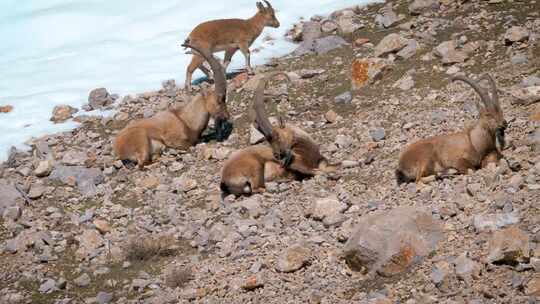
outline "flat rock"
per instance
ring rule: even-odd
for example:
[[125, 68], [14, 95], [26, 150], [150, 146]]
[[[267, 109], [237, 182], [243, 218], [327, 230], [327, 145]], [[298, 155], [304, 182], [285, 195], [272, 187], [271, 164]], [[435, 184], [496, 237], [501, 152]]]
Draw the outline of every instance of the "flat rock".
[[530, 296], [540, 297], [540, 274], [536, 274], [527, 282], [525, 290], [525, 293]]
[[61, 162], [66, 165], [72, 165], [70, 166], [80, 165], [84, 165], [84, 164], [88, 159], [87, 153], [82, 151], [79, 151], [71, 150], [64, 153], [64, 154]]
[[494, 232], [488, 244], [488, 252], [487, 261], [490, 263], [503, 263], [511, 265], [514, 265], [528, 261], [530, 249], [529, 244], [529, 238], [527, 234], [518, 228], [514, 227], [510, 227], [499, 231]]
[[357, 226], [345, 245], [343, 252], [346, 261], [353, 270], [360, 271], [364, 270], [375, 271], [384, 276], [391, 276], [405, 272], [412, 265], [419, 262], [436, 249], [438, 242], [444, 237], [442, 224], [429, 213], [423, 211], [416, 207], [399, 207], [388, 211], [378, 211], [361, 217]]
[[91, 279], [88, 274], [85, 273], [75, 279], [74, 282], [74, 284], [80, 287], [85, 287], [89, 285], [91, 281]]
[[264, 135], [259, 131], [252, 125], [250, 127], [250, 139], [249, 141], [251, 145], [254, 145], [263, 142], [265, 139]]
[[447, 41], [443, 42], [437, 46], [434, 50], [434, 54], [442, 58], [442, 62], [445, 64], [462, 63], [469, 58], [469, 55], [463, 51], [457, 50], [455, 41], [451, 40], [452, 41]]
[[43, 160], [45, 161], [40, 161], [37, 167], [35, 168], [34, 173], [37, 177], [44, 177], [48, 176], [51, 172], [53, 168], [53, 164], [51, 160]]
[[540, 86], [530, 86], [523, 88], [519, 87], [515, 87], [511, 89], [510, 94], [515, 98], [513, 101], [514, 104], [525, 105], [529, 105], [538, 102], [540, 102]]
[[339, 95], [334, 98], [335, 102], [341, 104], [349, 104], [352, 100], [352, 95], [350, 91], [348, 91]]
[[313, 202], [310, 213], [311, 217], [316, 220], [322, 220], [328, 217], [332, 217], [344, 212], [348, 207], [345, 203], [339, 201], [336, 196], [332, 196], [326, 198], [318, 199]]
[[396, 54], [399, 58], [404, 59], [408, 59], [412, 57], [417, 53], [419, 46], [418, 42], [414, 39], [409, 39], [407, 45], [403, 48]]
[[56, 281], [52, 279], [46, 279], [40, 286], [38, 290], [41, 294], [42, 293], [46, 294], [54, 292], [56, 289]]
[[520, 84], [523, 88], [531, 87], [536, 86], [540, 86], [540, 78], [536, 76], [532, 75], [523, 79]]
[[473, 220], [473, 224], [477, 231], [494, 231], [498, 229], [503, 228], [507, 226], [519, 223], [520, 220], [518, 215], [514, 213], [501, 213], [499, 214], [488, 214], [478, 215], [474, 216]]
[[413, 88], [415, 84], [414, 80], [413, 80], [412, 76], [408, 75], [407, 75], [397, 81], [393, 86], [394, 87], [398, 88], [404, 91], [407, 91]]
[[288, 272], [293, 272], [299, 269], [308, 264], [310, 257], [310, 249], [298, 244], [296, 244], [286, 249], [278, 258], [276, 267], [278, 271], [287, 273]]
[[431, 10], [434, 11], [439, 9], [440, 5], [440, 4], [439, 0], [414, 0], [408, 7], [410, 14], [414, 15], [418, 15], [425, 11]]
[[393, 11], [392, 3], [389, 3], [383, 7], [375, 17], [375, 23], [380, 27], [384, 28], [388, 28], [400, 21], [400, 19], [397, 14]]
[[321, 25], [319, 22], [313, 21], [308, 21], [303, 23], [302, 28], [302, 40], [305, 41], [313, 41], [321, 37], [322, 36]]
[[100, 304], [107, 304], [111, 302], [113, 298], [113, 294], [112, 293], [104, 292], [99, 292], [96, 297], [96, 301]]
[[68, 105], [57, 105], [59, 106], [55, 106], [52, 113], [52, 117], [49, 119], [55, 123], [61, 123], [73, 117], [73, 114], [77, 113], [78, 109], [75, 108]]
[[370, 130], [369, 132], [370, 138], [371, 136], [372, 140], [376, 142], [384, 140], [386, 136], [386, 133], [384, 128], [375, 128], [377, 129]]
[[481, 270], [481, 266], [478, 262], [474, 261], [468, 257], [466, 253], [463, 253], [453, 261], [454, 266], [456, 275], [461, 279], [467, 282], [474, 278], [478, 277]]
[[313, 41], [305, 41], [301, 43], [293, 53], [294, 56], [300, 56], [314, 53], [319, 55], [324, 54], [335, 49], [340, 48], [348, 44], [342, 37], [334, 35], [329, 36], [317, 39]]
[[97, 194], [97, 189], [96, 185], [100, 184], [104, 182], [104, 176], [100, 170], [96, 168], [87, 168], [80, 166], [72, 166], [56, 165], [49, 177], [53, 180], [58, 180], [66, 184], [75, 184], [81, 193], [85, 196], [93, 196]]
[[383, 56], [387, 54], [397, 52], [404, 48], [409, 42], [409, 40], [396, 33], [392, 33], [384, 37], [375, 48], [375, 56], [378, 57]]
[[23, 202], [24, 200], [22, 196], [18, 190], [17, 190], [13, 184], [4, 179], [0, 179], [0, 192], [2, 195], [2, 199], [0, 199], [0, 214], [3, 214], [4, 210], [7, 208], [15, 206], [19, 202]]
[[79, 258], [83, 259], [94, 253], [96, 250], [104, 245], [104, 241], [100, 234], [97, 230], [93, 229], [86, 229], [81, 235], [77, 237], [79, 244], [79, 248], [76, 253]]

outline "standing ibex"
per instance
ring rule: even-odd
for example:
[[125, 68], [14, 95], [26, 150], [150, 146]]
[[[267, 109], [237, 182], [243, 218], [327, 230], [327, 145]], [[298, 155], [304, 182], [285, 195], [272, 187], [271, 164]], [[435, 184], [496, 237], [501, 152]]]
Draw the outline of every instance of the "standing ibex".
[[[269, 2], [265, 0], [267, 7], [257, 1], [257, 6], [258, 12], [251, 18], [246, 20], [242, 19], [226, 19], [214, 20], [202, 23], [195, 27], [188, 37], [185, 42], [209, 53], [225, 51], [224, 64], [226, 69], [236, 51], [240, 50], [244, 55], [248, 72], [253, 74], [250, 61], [250, 52], [249, 48], [262, 32], [265, 26], [277, 28], [280, 24], [275, 15], [275, 11]], [[198, 68], [202, 70], [210, 79], [210, 72], [203, 65], [204, 59], [195, 51], [186, 73], [185, 88], [189, 91], [191, 87], [192, 74]]]
[[152, 160], [152, 154], [158, 154], [164, 146], [180, 149], [185, 149], [196, 144], [201, 138], [203, 131], [207, 128], [210, 117], [214, 118], [216, 127], [216, 140], [221, 141], [227, 139], [232, 130], [232, 125], [229, 121], [229, 115], [226, 104], [227, 88], [224, 69], [217, 59], [209, 52], [190, 45], [184, 45], [196, 50], [208, 60], [215, 75], [215, 89], [204, 92], [195, 97], [183, 107], [160, 112], [150, 118], [133, 121], [126, 126], [117, 136], [114, 142], [114, 152], [120, 160], [136, 162], [141, 169]]
[[336, 166], [330, 165], [326, 158], [321, 154], [318, 146], [308, 133], [297, 127], [289, 124], [285, 124], [281, 118], [277, 127], [273, 127], [265, 113], [264, 106], [264, 93], [268, 80], [277, 75], [284, 75], [288, 81], [288, 76], [284, 73], [273, 73], [260, 81], [255, 93], [253, 109], [255, 113], [255, 120], [257, 128], [271, 145], [275, 158], [281, 161], [283, 166], [288, 170], [300, 175], [311, 176], [324, 172], [335, 172]]
[[498, 161], [501, 156], [501, 152], [504, 147], [504, 132], [508, 124], [503, 116], [503, 112], [500, 106], [495, 80], [488, 73], [478, 80], [488, 79], [491, 88], [490, 92], [480, 87], [478, 83], [466, 77], [460, 76], [453, 77], [452, 81], [462, 81], [470, 85], [479, 95], [484, 106], [476, 100], [476, 106], [479, 112], [479, 119], [474, 125], [456, 133], [436, 136], [421, 140], [406, 147], [400, 156], [398, 169], [396, 171], [397, 184], [414, 181], [419, 182], [422, 177], [443, 173], [450, 169], [456, 170], [461, 174], [466, 174], [469, 169], [477, 169], [489, 162]]

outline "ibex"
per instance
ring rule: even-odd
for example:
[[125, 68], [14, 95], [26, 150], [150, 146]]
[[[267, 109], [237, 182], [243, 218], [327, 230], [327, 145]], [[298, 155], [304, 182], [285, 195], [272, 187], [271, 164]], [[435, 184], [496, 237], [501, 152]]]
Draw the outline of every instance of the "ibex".
[[287, 175], [286, 171], [274, 157], [272, 148], [262, 145], [258, 145], [245, 148], [235, 152], [231, 155], [225, 163], [222, 170], [220, 187], [223, 195], [233, 194], [236, 195], [251, 195], [249, 194], [264, 192], [265, 188], [265, 183]]
[[215, 89], [203, 92], [195, 97], [184, 106], [180, 108], [176, 108], [161, 112], [150, 118], [133, 121], [126, 126], [116, 137], [113, 148], [117, 157], [122, 160], [136, 162], [140, 170], [152, 160], [152, 155], [160, 153], [161, 149], [165, 146], [178, 149], [186, 149], [200, 141], [203, 131], [207, 128], [210, 117], [214, 118], [216, 127], [216, 140], [222, 141], [228, 138], [232, 131], [232, 125], [229, 121], [230, 117], [226, 106], [227, 88], [224, 69], [216, 58], [208, 51], [189, 45], [184, 45], [198, 51], [210, 64], [215, 76]]
[[335, 165], [330, 165], [328, 161], [320, 152], [319, 147], [307, 132], [297, 127], [289, 124], [285, 124], [280, 117], [278, 127], [273, 127], [265, 113], [264, 104], [264, 93], [268, 80], [277, 75], [284, 75], [289, 80], [287, 74], [278, 72], [274, 73], [263, 79], [259, 83], [255, 93], [253, 108], [255, 113], [255, 123], [257, 128], [271, 145], [275, 158], [281, 161], [284, 168], [297, 174], [308, 177], [325, 172], [333, 172], [337, 169]]
[[[265, 0], [267, 7], [258, 1], [257, 6], [258, 12], [251, 18], [246, 20], [242, 19], [226, 19], [214, 20], [202, 23], [195, 27], [188, 37], [185, 42], [209, 53], [225, 51], [224, 62], [225, 70], [228, 66], [233, 56], [237, 50], [241, 51], [245, 58], [248, 72], [253, 73], [250, 61], [250, 52], [249, 48], [262, 32], [264, 27], [268, 26], [278, 28], [280, 24], [275, 15], [275, 11], [269, 2]], [[187, 69], [185, 84], [185, 88], [190, 92], [191, 86], [192, 75], [195, 70], [199, 68], [210, 78], [210, 71], [203, 66], [204, 60], [197, 52], [194, 52], [192, 60]]]
[[484, 166], [490, 162], [496, 162], [502, 157], [501, 152], [504, 147], [504, 134], [507, 124], [500, 106], [495, 80], [486, 73], [479, 81], [487, 79], [490, 85], [490, 92], [480, 87], [478, 83], [469, 78], [461, 76], [455, 76], [451, 81], [462, 81], [470, 85], [480, 96], [482, 104], [476, 100], [476, 106], [479, 112], [479, 119], [474, 125], [456, 133], [436, 136], [421, 140], [405, 148], [400, 155], [399, 164], [396, 174], [398, 184], [414, 181], [419, 182], [422, 177], [447, 173], [450, 168], [461, 174], [466, 174], [469, 169], [476, 169]]

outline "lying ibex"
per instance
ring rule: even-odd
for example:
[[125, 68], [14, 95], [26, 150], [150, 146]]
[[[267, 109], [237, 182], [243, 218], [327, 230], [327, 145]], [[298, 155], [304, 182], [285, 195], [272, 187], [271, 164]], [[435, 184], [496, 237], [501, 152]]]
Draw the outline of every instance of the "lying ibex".
[[461, 174], [466, 174], [469, 169], [476, 169], [489, 163], [497, 161], [502, 157], [501, 152], [504, 147], [504, 132], [507, 126], [499, 101], [496, 84], [492, 77], [488, 73], [478, 80], [488, 79], [491, 88], [490, 93], [479, 86], [477, 82], [462, 76], [455, 76], [452, 81], [462, 81], [470, 85], [479, 95], [484, 106], [476, 100], [476, 106], [479, 112], [479, 119], [474, 125], [456, 133], [436, 136], [421, 140], [406, 147], [400, 156], [398, 169], [395, 171], [398, 184], [414, 181], [419, 182], [422, 177], [437, 174], [444, 174], [450, 169], [456, 170]]
[[[195, 28], [184, 42], [211, 53], [225, 51], [224, 64], [226, 69], [236, 51], [240, 50], [244, 55], [248, 72], [253, 74], [250, 61], [250, 52], [249, 48], [262, 32], [265, 26], [277, 28], [280, 24], [275, 15], [275, 11], [269, 2], [265, 0], [267, 7], [257, 1], [257, 6], [258, 12], [251, 18], [246, 20], [242, 19], [226, 19], [214, 20], [202, 23]], [[204, 60], [197, 52], [194, 52], [192, 60], [187, 69], [186, 75], [185, 86], [186, 90], [191, 90], [192, 73], [198, 68], [206, 74], [210, 78], [210, 72], [203, 66]]]
[[183, 107], [160, 112], [150, 118], [133, 121], [126, 126], [117, 136], [114, 142], [114, 152], [120, 160], [136, 162], [141, 169], [152, 160], [152, 155], [159, 153], [164, 146], [180, 149], [186, 149], [200, 141], [203, 131], [207, 128], [210, 117], [214, 118], [216, 127], [216, 140], [221, 141], [227, 139], [232, 130], [232, 125], [229, 121], [229, 115], [226, 104], [227, 88], [224, 70], [220, 63], [211, 53], [190, 45], [184, 45], [196, 50], [208, 60], [215, 75], [215, 89], [204, 92], [195, 97]]
[[265, 188], [265, 183], [287, 175], [286, 171], [274, 157], [272, 149], [270, 147], [262, 145], [258, 145], [245, 148], [235, 152], [230, 156], [223, 166], [220, 186], [221, 190], [224, 195], [232, 194], [237, 195], [251, 195], [249, 194], [264, 192]]
[[320, 152], [319, 147], [307, 132], [297, 127], [289, 124], [285, 124], [281, 118], [277, 127], [273, 127], [265, 113], [264, 104], [264, 93], [268, 80], [277, 75], [283, 75], [289, 80], [287, 74], [283, 73], [274, 73], [260, 81], [256, 90], [254, 100], [255, 123], [257, 128], [271, 145], [275, 158], [279, 160], [286, 169], [295, 173], [308, 177], [325, 172], [333, 172], [337, 169], [335, 165], [330, 165], [326, 158]]

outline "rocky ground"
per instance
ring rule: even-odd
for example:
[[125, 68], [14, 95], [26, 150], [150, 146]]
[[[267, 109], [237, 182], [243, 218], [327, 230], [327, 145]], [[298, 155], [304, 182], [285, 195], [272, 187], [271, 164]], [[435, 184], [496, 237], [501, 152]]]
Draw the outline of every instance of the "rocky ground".
[[[187, 99], [186, 93], [168, 80], [159, 91], [119, 98], [102, 89], [91, 92], [86, 110], [105, 107], [117, 110], [111, 119], [78, 113], [79, 129], [32, 140], [32, 152], [12, 150], [9, 159], [0, 168], [0, 303], [308, 303], [534, 303], [540, 295], [540, 112], [540, 1], [400, 0], [338, 11], [327, 17], [314, 17], [291, 30], [290, 37], [300, 43], [294, 54], [258, 68], [255, 76], [239, 75], [229, 83], [229, 108], [234, 117], [235, 130], [227, 142], [199, 144], [188, 151], [168, 151], [144, 171], [125, 169], [111, 154], [111, 139], [129, 120], [148, 116]], [[271, 112], [284, 114], [288, 121], [302, 127], [320, 142], [325, 157], [344, 166], [338, 177], [321, 175], [307, 180], [269, 183], [265, 194], [221, 201], [218, 185], [222, 163], [231, 152], [257, 141], [258, 135], [251, 129], [247, 112], [257, 80], [268, 71], [286, 71], [293, 80], [290, 86], [276, 82], [266, 92], [273, 100]], [[448, 81], [452, 74], [478, 75], [487, 71], [497, 79], [504, 115], [509, 124], [505, 157], [498, 165], [442, 180], [427, 177], [422, 183], [397, 186], [394, 176], [400, 150], [409, 142], [432, 135], [459, 130], [476, 119], [475, 93], [465, 85]], [[77, 108], [59, 107], [53, 119], [62, 122], [77, 113]]]

